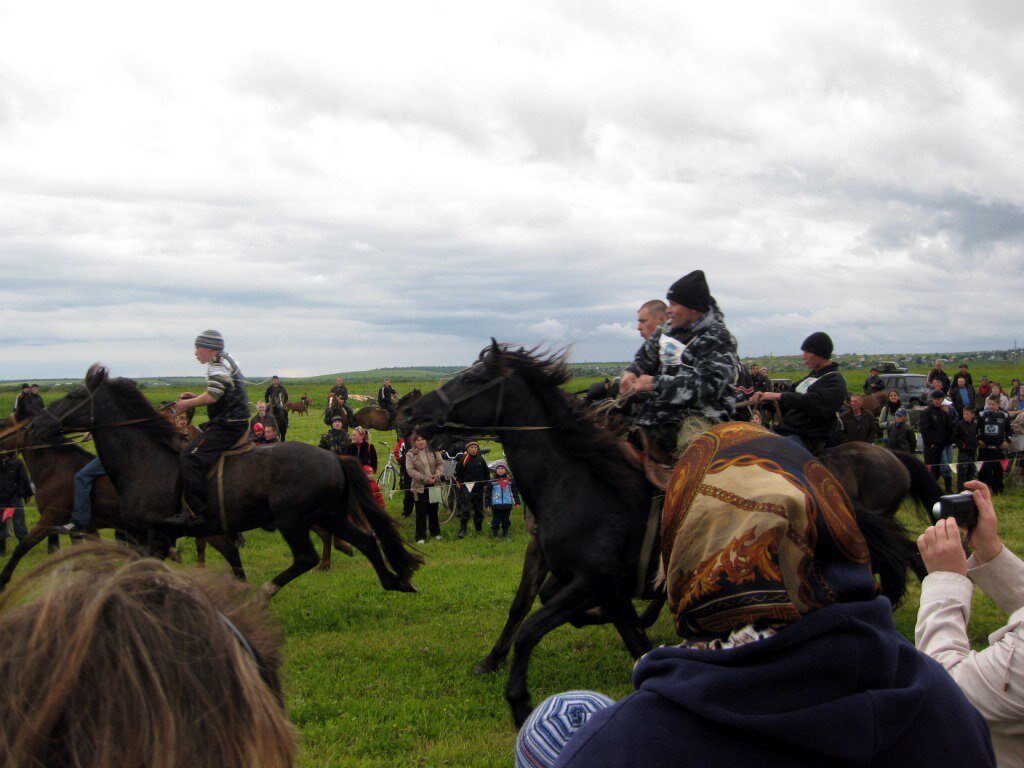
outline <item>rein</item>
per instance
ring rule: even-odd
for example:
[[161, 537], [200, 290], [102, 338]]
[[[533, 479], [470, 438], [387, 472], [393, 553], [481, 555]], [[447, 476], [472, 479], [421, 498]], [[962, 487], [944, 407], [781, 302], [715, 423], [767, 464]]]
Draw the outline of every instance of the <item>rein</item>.
[[468, 425], [446, 420], [440, 423], [441, 428], [454, 429], [463, 429], [498, 434], [502, 432], [521, 431], [545, 431], [554, 429], [551, 425], [540, 425], [536, 426], [524, 425], [502, 426], [498, 424], [501, 420], [507, 376], [499, 376], [480, 386], [454, 399], [450, 398], [442, 386], [434, 391], [444, 404], [446, 417], [452, 413], [456, 405], [472, 399], [495, 386], [499, 386], [498, 397], [493, 420], [495, 425]]

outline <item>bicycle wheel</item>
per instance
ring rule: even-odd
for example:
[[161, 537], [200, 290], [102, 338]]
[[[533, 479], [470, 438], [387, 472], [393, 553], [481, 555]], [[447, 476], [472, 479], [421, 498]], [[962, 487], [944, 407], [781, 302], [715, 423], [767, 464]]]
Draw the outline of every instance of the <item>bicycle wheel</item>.
[[440, 524], [445, 524], [451, 521], [456, 515], [458, 503], [458, 490], [454, 482], [447, 480], [442, 480], [441, 487], [441, 498], [438, 509], [438, 519]]
[[378, 478], [378, 484], [383, 493], [386, 494], [389, 499], [393, 497], [399, 484], [398, 473], [392, 465], [388, 464], [381, 472]]

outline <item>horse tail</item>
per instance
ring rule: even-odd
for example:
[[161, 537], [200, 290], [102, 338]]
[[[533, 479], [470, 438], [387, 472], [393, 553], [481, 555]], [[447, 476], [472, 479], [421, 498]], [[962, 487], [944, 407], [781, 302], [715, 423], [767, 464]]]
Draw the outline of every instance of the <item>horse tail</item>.
[[424, 562], [423, 556], [406, 548], [397, 522], [380, 506], [374, 496], [363, 467], [352, 457], [338, 456], [344, 477], [347, 495], [344, 507], [346, 511], [354, 504], [357, 520], [359, 512], [363, 515], [376, 537], [391, 568], [403, 579], [409, 579], [412, 575]]
[[857, 524], [865, 540], [870, 554], [872, 571], [877, 574], [882, 594], [889, 599], [894, 608], [899, 605], [906, 593], [908, 569], [913, 569], [921, 578], [923, 567], [915, 543], [909, 536], [908, 530], [895, 517], [887, 517], [877, 512], [866, 508], [858, 502], [854, 502], [854, 511]]
[[922, 462], [917, 459], [915, 455], [902, 451], [892, 451], [893, 454], [908, 471], [911, 479], [910, 493], [921, 506], [916, 508], [920, 516], [922, 506], [925, 513], [924, 519], [928, 518], [928, 514], [943, 493], [937, 482]]

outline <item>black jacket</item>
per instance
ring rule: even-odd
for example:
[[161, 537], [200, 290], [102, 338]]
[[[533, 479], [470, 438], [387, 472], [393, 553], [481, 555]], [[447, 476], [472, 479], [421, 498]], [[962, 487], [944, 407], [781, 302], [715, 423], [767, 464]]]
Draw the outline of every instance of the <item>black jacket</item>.
[[885, 383], [879, 375], [875, 374], [868, 377], [865, 381], [863, 390], [866, 395], [885, 390]]
[[962, 400], [959, 389], [955, 385], [951, 386], [948, 392], [948, 396], [956, 409], [958, 414], [962, 416], [964, 406], [974, 406], [976, 397], [976, 393], [972, 385], [968, 383], [966, 386], [968, 397], [966, 401]]
[[965, 451], [973, 453], [977, 450], [979, 440], [978, 431], [978, 420], [969, 421], [961, 420], [954, 426], [953, 435], [953, 442], [961, 451]]
[[890, 450], [899, 450], [914, 453], [916, 449], [916, 436], [913, 427], [906, 421], [901, 423], [894, 421], [886, 428], [887, 446]]
[[944, 410], [941, 406], [929, 405], [921, 414], [918, 427], [921, 434], [923, 443], [926, 448], [932, 447], [943, 448], [953, 442], [953, 431], [956, 421], [953, 412]]
[[17, 420], [30, 419], [45, 409], [45, 405], [40, 395], [29, 392], [18, 395], [15, 405], [15, 416]]
[[24, 464], [20, 459], [9, 454], [2, 454], [0, 458], [0, 507], [19, 506], [23, 500], [27, 501], [33, 494], [30, 478]]
[[937, 369], [932, 369], [928, 378], [931, 380], [939, 380], [942, 384], [942, 388], [944, 391], [948, 391], [950, 384], [950, 378], [945, 371], [940, 371]]
[[290, 400], [286, 389], [279, 384], [269, 386], [265, 391], [264, 401], [269, 405], [272, 404], [280, 395], [280, 401], [283, 406], [285, 404]]
[[351, 441], [345, 451], [344, 455], [353, 456], [364, 466], [370, 466], [375, 474], [377, 472], [378, 460], [376, 450], [372, 443], [365, 440], [360, 444]]
[[[779, 434], [794, 434], [814, 440], [828, 439], [837, 428], [837, 414], [848, 395], [847, 383], [834, 362], [789, 386], [781, 397], [782, 419], [776, 430]], [[805, 385], [810, 378], [818, 380], [809, 386]], [[806, 386], [806, 391], [802, 393], [797, 390]]]
[[340, 398], [343, 402], [347, 401], [349, 394], [348, 390], [347, 385], [342, 384], [340, 385], [336, 385], [330, 389], [330, 393], [335, 395], [335, 397]]
[[397, 393], [393, 387], [389, 385], [382, 385], [378, 392], [377, 397], [378, 404], [383, 408], [388, 408], [392, 407], [394, 398]]
[[873, 443], [877, 433], [877, 423], [875, 417], [866, 410], [862, 410], [859, 420], [850, 409], [841, 418], [843, 429], [843, 442], [860, 442]]
[[994, 412], [986, 410], [978, 416], [979, 429], [979, 438], [987, 448], [998, 448], [1009, 439], [1011, 418], [1006, 412], [1001, 410]]
[[479, 453], [474, 457], [467, 453], [458, 460], [455, 470], [455, 478], [461, 486], [470, 481], [475, 483], [474, 492], [483, 493], [485, 482], [490, 479], [490, 472], [486, 461], [483, 455]]

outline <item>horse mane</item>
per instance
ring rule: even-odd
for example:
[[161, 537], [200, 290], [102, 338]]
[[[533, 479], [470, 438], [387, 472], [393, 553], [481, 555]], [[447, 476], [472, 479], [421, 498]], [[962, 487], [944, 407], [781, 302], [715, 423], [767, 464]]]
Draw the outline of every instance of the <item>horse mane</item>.
[[163, 417], [141, 391], [133, 380], [122, 377], [111, 379], [106, 367], [96, 364], [89, 368], [86, 379], [90, 389], [101, 383], [106, 383], [110, 392], [125, 409], [124, 420], [146, 419], [135, 425], [144, 431], [158, 442], [177, 452], [180, 435], [169, 419]]
[[415, 388], [401, 397], [396, 404], [396, 410], [411, 400], [416, 399], [422, 396], [422, 392], [417, 388]]
[[627, 464], [618, 446], [618, 439], [610, 432], [598, 425], [593, 412], [587, 408], [585, 403], [561, 388], [573, 378], [566, 362], [568, 351], [564, 349], [543, 350], [538, 346], [529, 349], [494, 343], [480, 353], [479, 361], [491, 368], [518, 373], [540, 398], [553, 427], [552, 434], [564, 450], [593, 467], [596, 475], [606, 479], [614, 488], [639, 492], [643, 489], [642, 477]]
[[[62, 432], [47, 439], [45, 446], [47, 449], [63, 451], [69, 453], [74, 453], [93, 458], [93, 455], [80, 446], [81, 445], [68, 439]], [[0, 429], [6, 429], [10, 427], [19, 426], [19, 422], [15, 418], [12, 413], [0, 420]], [[24, 420], [20, 424], [26, 426], [29, 420]], [[0, 452], [7, 450], [0, 448]]]

